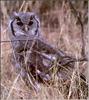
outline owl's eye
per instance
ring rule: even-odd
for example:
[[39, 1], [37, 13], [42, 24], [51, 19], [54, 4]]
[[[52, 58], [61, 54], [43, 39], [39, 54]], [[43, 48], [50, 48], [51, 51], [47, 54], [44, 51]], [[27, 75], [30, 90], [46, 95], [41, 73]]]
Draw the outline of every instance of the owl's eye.
[[22, 26], [23, 26], [23, 23], [22, 23], [20, 18], [18, 17], [16, 18], [17, 22], [17, 25]]
[[23, 24], [20, 20], [19, 22], [18, 20], [17, 25], [22, 26], [23, 26]]
[[31, 26], [33, 23], [33, 21], [30, 21], [28, 25]]

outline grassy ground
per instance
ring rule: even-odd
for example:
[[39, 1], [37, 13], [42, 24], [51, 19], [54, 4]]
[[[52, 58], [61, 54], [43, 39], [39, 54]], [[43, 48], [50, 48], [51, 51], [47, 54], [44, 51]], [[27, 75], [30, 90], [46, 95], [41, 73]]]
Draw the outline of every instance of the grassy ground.
[[[13, 11], [18, 11], [16, 12], [23, 11], [32, 11], [36, 12], [39, 16], [41, 21], [41, 30], [44, 37], [45, 38], [49, 41], [49, 43], [60, 49], [64, 51], [68, 54], [77, 57], [75, 58], [79, 58], [82, 56], [81, 53], [82, 45], [81, 28], [78, 22], [77, 23], [77, 18], [71, 11], [69, 4], [64, 1], [66, 0], [56, 0], [58, 1], [50, 0], [47, 4], [47, 0], [39, 1], [34, 1], [36, 0], [30, 1], [21, 1], [19, 2], [15, 0], [16, 1], [1, 1], [1, 12], [2, 16], [1, 29], [1, 39], [2, 41], [7, 40], [9, 40], [8, 23], [9, 17], [12, 12], [13, 14]], [[28, 88], [23, 81], [20, 75], [15, 72], [14, 67], [11, 63], [11, 59], [10, 58], [12, 50], [10, 42], [2, 42], [1, 45], [1, 94], [2, 100], [30, 100], [28, 99], [35, 100], [54, 100], [73, 99], [86, 99], [87, 97], [87, 92], [88, 86], [87, 88], [88, 83], [86, 81], [86, 86], [82, 84], [82, 82], [80, 79], [79, 73], [83, 73], [88, 80], [87, 75], [88, 62], [76, 63], [75, 62], [75, 66], [76, 70], [73, 71], [71, 78], [71, 80], [69, 80], [63, 83], [62, 79], [59, 80], [61, 81], [53, 80], [55, 84], [47, 85], [41, 83], [41, 89], [39, 93], [35, 93], [33, 90], [29, 89]], [[87, 3], [84, 7], [83, 4], [83, 0], [79, 0], [77, 3], [73, 3], [75, 4], [74, 7], [76, 7], [79, 12], [81, 12], [82, 18], [82, 20], [84, 20], [86, 16], [85, 16], [87, 12]], [[88, 36], [87, 38], [88, 29], [86, 19], [84, 23], [83, 22], [84, 28], [85, 47], [85, 51], [87, 55], [88, 49]], [[76, 82], [76, 72], [78, 75], [78, 79], [76, 84]]]

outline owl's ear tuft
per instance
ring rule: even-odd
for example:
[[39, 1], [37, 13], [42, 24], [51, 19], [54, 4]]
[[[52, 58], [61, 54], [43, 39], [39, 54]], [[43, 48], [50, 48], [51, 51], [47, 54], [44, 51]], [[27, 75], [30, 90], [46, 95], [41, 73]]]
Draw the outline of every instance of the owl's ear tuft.
[[14, 19], [18, 17], [18, 13], [17, 12], [13, 12], [10, 16], [10, 19]]
[[18, 13], [17, 12], [13, 12], [14, 16], [18, 16]]
[[30, 20], [33, 20], [35, 16], [34, 13], [32, 16], [31, 14]]

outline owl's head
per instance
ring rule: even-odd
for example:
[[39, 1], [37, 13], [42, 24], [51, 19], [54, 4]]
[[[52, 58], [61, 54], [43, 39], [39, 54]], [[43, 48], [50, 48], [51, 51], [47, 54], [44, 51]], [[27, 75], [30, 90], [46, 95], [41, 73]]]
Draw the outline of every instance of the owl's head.
[[40, 23], [38, 17], [36, 16], [37, 15], [31, 12], [25, 12], [27, 13], [22, 12], [16, 13], [16, 11], [13, 15], [12, 19], [11, 17], [10, 25], [11, 31], [14, 36], [27, 35], [37, 35], [38, 37], [39, 33], [38, 30], [39, 32]]

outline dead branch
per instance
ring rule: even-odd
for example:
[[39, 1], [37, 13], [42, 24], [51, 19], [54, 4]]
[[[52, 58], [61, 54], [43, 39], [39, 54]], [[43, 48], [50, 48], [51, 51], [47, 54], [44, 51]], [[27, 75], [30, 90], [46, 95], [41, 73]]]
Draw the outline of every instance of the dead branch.
[[73, 4], [72, 4], [71, 0], [68, 0], [70, 6], [71, 12], [73, 10], [74, 13], [73, 13], [75, 17], [77, 17], [79, 23], [81, 28], [81, 36], [82, 44], [82, 48], [81, 53], [82, 57], [86, 57], [85, 51], [85, 47], [84, 34], [84, 27], [81, 17], [81, 13], [77, 11]]

